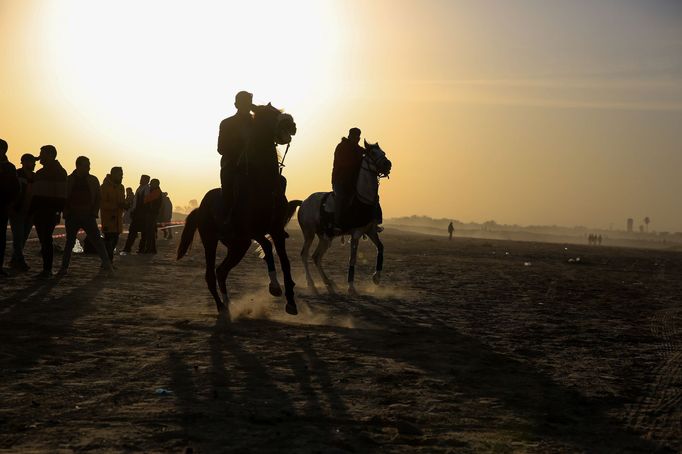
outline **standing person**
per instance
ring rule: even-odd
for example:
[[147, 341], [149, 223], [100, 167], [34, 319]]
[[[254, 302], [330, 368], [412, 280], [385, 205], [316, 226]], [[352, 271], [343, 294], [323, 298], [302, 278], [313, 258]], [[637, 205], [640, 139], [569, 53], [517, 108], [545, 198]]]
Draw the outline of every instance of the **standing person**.
[[79, 229], [83, 229], [94, 246], [99, 255], [104, 269], [111, 272], [113, 268], [108, 256], [97, 225], [97, 219], [100, 207], [101, 198], [99, 181], [95, 176], [90, 174], [90, 160], [84, 156], [79, 156], [76, 160], [76, 169], [67, 178], [67, 195], [64, 210], [66, 241], [60, 270], [60, 274], [65, 274], [69, 266], [73, 248], [75, 244]]
[[126, 187], [126, 192], [125, 199], [127, 208], [124, 213], [123, 220], [123, 225], [130, 225], [131, 221], [131, 213], [133, 204], [135, 197], [134, 191], [130, 187]]
[[128, 236], [121, 255], [129, 254], [136, 238], [139, 232], [142, 235], [138, 246], [138, 253], [143, 253], [146, 247], [147, 233], [145, 228], [146, 214], [146, 209], [144, 201], [149, 192], [150, 188], [149, 183], [151, 178], [147, 175], [142, 175], [140, 179], [140, 184], [135, 193], [131, 208], [130, 207], [131, 219]]
[[241, 90], [235, 97], [236, 114], [223, 120], [220, 124], [217, 150], [221, 157], [220, 163], [221, 167], [220, 176], [225, 213], [223, 229], [225, 233], [229, 232], [233, 226], [232, 214], [235, 210], [234, 206], [239, 197], [235, 193], [238, 189], [236, 183], [240, 161], [244, 152], [247, 148], [253, 124], [253, 118], [251, 112], [253, 105], [253, 94]]
[[332, 186], [335, 198], [334, 229], [334, 234], [342, 234], [342, 215], [352, 200], [355, 193], [358, 176], [363, 156], [365, 150], [359, 144], [361, 133], [359, 128], [354, 127], [349, 130], [348, 138], [343, 137], [335, 149], [332, 176]]
[[113, 167], [110, 172], [105, 178], [101, 187], [101, 202], [100, 213], [105, 245], [109, 259], [113, 265], [114, 255], [114, 251], [118, 243], [119, 237], [123, 230], [123, 214], [127, 206], [124, 190], [122, 183], [123, 175], [123, 171], [121, 167]]
[[7, 160], [8, 143], [4, 140], [0, 138], [0, 235], [0, 277], [4, 277], [8, 275], [3, 269], [5, 249], [6, 249], [6, 239], [7, 227], [10, 211], [10, 206], [15, 202], [20, 190], [16, 167]]
[[453, 222], [451, 221], [448, 226], [449, 240], [452, 240], [453, 235], [455, 230], [454, 227]]
[[172, 228], [168, 227], [172, 219], [173, 206], [167, 192], [163, 192], [162, 197], [161, 208], [159, 214], [159, 222], [164, 225], [163, 234], [164, 239], [172, 240]]
[[161, 201], [162, 193], [160, 187], [160, 183], [158, 179], [152, 179], [150, 182], [150, 191], [144, 201], [146, 213], [145, 227], [146, 231], [146, 241], [144, 253], [156, 254], [156, 228], [157, 220], [161, 207], [162, 199]]
[[17, 170], [17, 174], [20, 190], [17, 200], [12, 209], [10, 215], [10, 222], [13, 240], [13, 252], [10, 267], [16, 271], [25, 272], [30, 269], [24, 258], [23, 251], [26, 241], [30, 233], [33, 224], [31, 216], [29, 214], [29, 206], [32, 190], [36, 158], [31, 154], [25, 154], [21, 156], [21, 168]]
[[57, 149], [52, 145], [45, 145], [40, 149], [39, 160], [42, 166], [35, 174], [29, 211], [33, 216], [33, 220], [41, 246], [41, 254], [43, 262], [43, 271], [36, 276], [40, 278], [47, 278], [52, 276], [53, 258], [54, 254], [52, 237], [55, 227], [59, 222], [66, 198], [67, 174], [57, 159]]

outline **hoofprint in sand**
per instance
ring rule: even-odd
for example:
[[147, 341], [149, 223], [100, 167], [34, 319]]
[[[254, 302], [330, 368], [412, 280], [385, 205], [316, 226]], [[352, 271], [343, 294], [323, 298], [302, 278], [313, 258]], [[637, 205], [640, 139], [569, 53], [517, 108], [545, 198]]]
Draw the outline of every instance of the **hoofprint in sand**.
[[[197, 243], [186, 261], [174, 261], [175, 243], [160, 240], [159, 255], [118, 257], [115, 278], [98, 277], [98, 259], [77, 255], [66, 277], [39, 282], [26, 275], [0, 280], [0, 449], [10, 452], [43, 451], [97, 451], [196, 452], [541, 452], [674, 452], [682, 450], [682, 253], [500, 241], [438, 238], [389, 230], [381, 235], [386, 247], [384, 284], [376, 289], [370, 282], [376, 252], [368, 242], [361, 242], [356, 275], [359, 296], [308, 292], [299, 261], [301, 235], [292, 227], [288, 250], [292, 258], [301, 313], [295, 317], [285, 314], [282, 301], [268, 295], [266, 266], [253, 252], [230, 274], [231, 320], [219, 318], [203, 281], [203, 250]], [[336, 241], [326, 258], [326, 269], [342, 290], [349, 250]], [[37, 244], [28, 244], [29, 264], [38, 270]]]

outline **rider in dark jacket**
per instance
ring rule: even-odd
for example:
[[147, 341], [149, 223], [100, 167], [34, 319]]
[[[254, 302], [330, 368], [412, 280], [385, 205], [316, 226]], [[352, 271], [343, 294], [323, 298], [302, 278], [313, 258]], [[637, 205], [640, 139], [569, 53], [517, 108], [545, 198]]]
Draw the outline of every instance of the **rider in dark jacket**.
[[224, 228], [227, 229], [230, 225], [234, 202], [238, 199], [234, 196], [237, 189], [235, 184], [239, 165], [246, 164], [241, 162], [244, 157], [244, 152], [248, 144], [253, 124], [253, 118], [251, 112], [253, 94], [241, 90], [235, 97], [236, 114], [223, 120], [220, 124], [217, 150], [221, 156], [221, 170], [220, 175], [222, 192], [226, 214]]
[[341, 224], [341, 219], [343, 212], [352, 200], [355, 193], [358, 176], [363, 156], [365, 150], [359, 144], [361, 132], [359, 128], [350, 128], [348, 138], [342, 138], [335, 150], [332, 177], [332, 185], [335, 198], [335, 204], [334, 223], [335, 227], [339, 228]]

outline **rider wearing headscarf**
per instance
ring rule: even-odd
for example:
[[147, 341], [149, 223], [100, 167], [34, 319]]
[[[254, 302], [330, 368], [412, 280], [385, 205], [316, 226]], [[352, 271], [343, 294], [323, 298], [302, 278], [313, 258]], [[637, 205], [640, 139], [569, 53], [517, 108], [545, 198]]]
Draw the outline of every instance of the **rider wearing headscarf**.
[[335, 227], [340, 227], [340, 223], [342, 214], [351, 201], [356, 191], [356, 186], [359, 172], [364, 152], [364, 148], [359, 145], [361, 130], [355, 127], [349, 130], [348, 138], [343, 137], [335, 149], [332, 176], [332, 185], [335, 198], [335, 204], [334, 223]]

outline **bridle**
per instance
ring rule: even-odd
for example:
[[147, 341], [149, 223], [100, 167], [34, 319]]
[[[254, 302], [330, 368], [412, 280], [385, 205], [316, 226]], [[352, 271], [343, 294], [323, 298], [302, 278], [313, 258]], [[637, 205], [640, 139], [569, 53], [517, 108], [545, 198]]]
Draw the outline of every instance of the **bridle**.
[[[363, 167], [364, 169], [365, 170], [376, 173], [376, 174], [379, 179], [384, 178], [390, 179], [390, 176], [388, 174], [384, 174], [378, 171], [378, 169], [377, 158], [374, 157], [371, 152], [365, 150], [364, 157], [365, 155], [374, 167], [374, 169], [372, 169], [368, 167]], [[364, 166], [364, 159], [362, 165], [360, 166]]]

